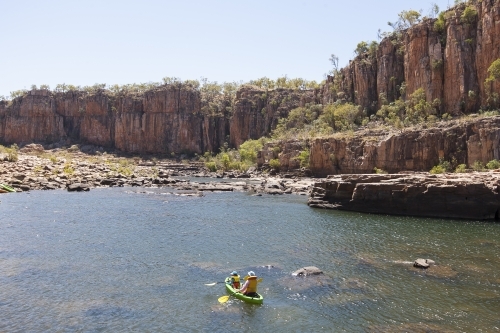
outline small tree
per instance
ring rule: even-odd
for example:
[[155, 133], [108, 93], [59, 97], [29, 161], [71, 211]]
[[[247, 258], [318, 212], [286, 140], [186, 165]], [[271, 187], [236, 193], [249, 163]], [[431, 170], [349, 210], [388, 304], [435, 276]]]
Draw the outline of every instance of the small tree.
[[309, 161], [310, 153], [308, 149], [304, 149], [304, 150], [299, 153], [299, 154], [296, 158], [300, 163], [300, 167], [304, 168], [308, 168], [309, 166]]
[[281, 167], [279, 159], [272, 159], [269, 161], [269, 165], [273, 170], [278, 171], [279, 171], [280, 167]]

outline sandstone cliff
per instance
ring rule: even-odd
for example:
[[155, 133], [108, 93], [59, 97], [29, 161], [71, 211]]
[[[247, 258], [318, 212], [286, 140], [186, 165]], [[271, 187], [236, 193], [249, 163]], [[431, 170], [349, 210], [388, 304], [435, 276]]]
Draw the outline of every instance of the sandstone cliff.
[[380, 96], [385, 97], [390, 103], [401, 95], [401, 87], [405, 86], [403, 93], [408, 96], [418, 89], [423, 87], [428, 102], [439, 102], [440, 112], [455, 115], [474, 112], [481, 106], [486, 106], [492, 103], [488, 96], [486, 88], [490, 88], [490, 93], [500, 93], [500, 82], [496, 82], [485, 88], [485, 80], [488, 75], [487, 71], [492, 62], [500, 57], [500, 2], [496, 0], [473, 1], [477, 15], [471, 17], [466, 23], [462, 17], [466, 4], [459, 5], [446, 12], [445, 30], [439, 31], [434, 27], [435, 19], [425, 19], [420, 23], [396, 35], [383, 39], [380, 44], [375, 55], [367, 53], [359, 55], [344, 68], [339, 71], [338, 78], [330, 76], [324, 88], [326, 102], [342, 98], [360, 105], [372, 114], [381, 103]]
[[114, 94], [106, 90], [89, 93], [83, 91], [53, 92], [46, 90], [31, 90], [26, 95], [9, 102], [0, 102], [0, 143], [25, 143], [36, 142], [48, 144], [63, 141], [74, 143], [88, 143], [132, 153], [150, 153], [157, 154], [218, 152], [219, 148], [226, 142], [235, 148], [248, 139], [257, 139], [270, 133], [276, 126], [279, 119], [287, 116], [290, 110], [308, 103], [321, 103], [320, 90], [307, 90], [277, 89], [268, 91], [252, 86], [243, 86], [237, 91], [236, 98], [227, 106], [231, 111], [212, 113], [203, 112], [200, 91], [187, 85], [173, 84], [159, 87], [140, 94]]
[[282, 171], [297, 169], [299, 164], [297, 157], [302, 150], [306, 149], [310, 150], [309, 168], [313, 175], [319, 177], [336, 174], [347, 173], [373, 173], [375, 167], [389, 172], [412, 171], [428, 171], [442, 159], [456, 164], [465, 164], [469, 166], [478, 161], [485, 164], [493, 159], [500, 159], [500, 116], [482, 118], [471, 118], [467, 120], [444, 122], [432, 128], [414, 128], [399, 132], [382, 129], [365, 130], [360, 132], [355, 136], [347, 134], [321, 139], [315, 139], [305, 145], [298, 143], [286, 143], [281, 151], [275, 149], [273, 144], [266, 145], [258, 157], [258, 166], [265, 165], [271, 158], [279, 158]]

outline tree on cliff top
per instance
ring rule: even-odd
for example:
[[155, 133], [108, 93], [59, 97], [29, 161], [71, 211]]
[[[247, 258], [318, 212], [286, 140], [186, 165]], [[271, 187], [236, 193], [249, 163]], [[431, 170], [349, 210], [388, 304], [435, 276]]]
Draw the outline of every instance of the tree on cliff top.
[[399, 32], [403, 30], [405, 30], [418, 23], [421, 21], [421, 11], [411, 10], [405, 11], [407, 10], [403, 10], [402, 12], [398, 14], [398, 20], [395, 22], [387, 22], [389, 23], [387, 24], [393, 28], [395, 32]]

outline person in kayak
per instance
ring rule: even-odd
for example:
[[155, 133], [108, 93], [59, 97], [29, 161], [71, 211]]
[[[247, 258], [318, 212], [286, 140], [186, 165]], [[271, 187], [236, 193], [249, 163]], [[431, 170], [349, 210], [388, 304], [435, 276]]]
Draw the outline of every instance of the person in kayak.
[[236, 271], [233, 271], [231, 274], [231, 282], [234, 289], [239, 289], [240, 287], [240, 277]]
[[247, 296], [254, 297], [258, 296], [257, 291], [257, 286], [258, 282], [257, 281], [257, 277], [253, 271], [249, 271], [248, 274], [248, 278], [242, 287], [239, 291], [241, 293]]

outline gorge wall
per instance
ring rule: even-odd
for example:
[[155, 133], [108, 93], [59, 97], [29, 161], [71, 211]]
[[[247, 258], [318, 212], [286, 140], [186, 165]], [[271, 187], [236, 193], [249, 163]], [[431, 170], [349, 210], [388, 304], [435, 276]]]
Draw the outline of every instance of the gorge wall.
[[151, 153], [156, 154], [217, 152], [225, 142], [236, 148], [247, 139], [257, 139], [270, 133], [280, 118], [287, 116], [290, 110], [308, 103], [318, 103], [322, 100], [317, 91], [303, 91], [287, 89], [277, 89], [267, 92], [256, 87], [243, 86], [239, 89], [231, 106], [231, 112], [213, 113], [205, 113], [201, 111], [202, 100], [199, 91], [187, 85], [172, 84], [159, 87], [141, 94], [115, 95], [106, 90], [100, 90], [91, 94], [80, 91], [56, 92], [45, 90], [33, 90], [24, 95], [13, 100], [0, 102], [0, 142], [21, 144], [35, 142], [48, 144], [62, 141], [70, 143], [88, 143], [132, 153]]
[[498, 108], [498, 101], [487, 98], [500, 92], [500, 80], [485, 85], [485, 81], [488, 76], [488, 69], [492, 62], [500, 57], [500, 2], [496, 0], [471, 1], [476, 14], [465, 20], [462, 16], [468, 5], [464, 3], [445, 12], [445, 22], [442, 30], [436, 29], [435, 25], [436, 19], [426, 19], [399, 34], [395, 34], [382, 40], [375, 52], [367, 52], [360, 55], [350, 62], [348, 66], [340, 70], [336, 77], [330, 75], [324, 88], [324, 103], [342, 99], [361, 105], [369, 115], [374, 113], [383, 101], [381, 97], [391, 102], [402, 96], [409, 96], [419, 88], [423, 88], [428, 102], [436, 102], [439, 106], [439, 114], [447, 113], [453, 115], [465, 114], [477, 111], [482, 106], [492, 105]]
[[[496, 0], [473, 1], [477, 14], [465, 23], [462, 17], [467, 5], [462, 4], [446, 12], [444, 28], [438, 31], [435, 27], [435, 19], [426, 19], [404, 31], [397, 37], [388, 37], [382, 40], [374, 52], [359, 55], [335, 77], [330, 76], [320, 89], [308, 90], [277, 89], [267, 90], [251, 86], [241, 86], [234, 97], [216, 112], [202, 111], [206, 102], [199, 90], [185, 84], [164, 85], [139, 94], [116, 94], [106, 90], [99, 90], [92, 93], [81, 91], [54, 92], [46, 90], [33, 90], [11, 101], [0, 101], [0, 143], [87, 143], [134, 153], [170, 154], [216, 152], [226, 143], [235, 148], [248, 139], [256, 139], [269, 134], [276, 126], [280, 118], [286, 117], [291, 109], [308, 104], [328, 104], [341, 99], [362, 105], [369, 115], [374, 113], [384, 100], [393, 101], [400, 97], [406, 98], [419, 88], [424, 88], [428, 102], [437, 102], [439, 114], [459, 115], [476, 112], [481, 107], [492, 103], [492, 97], [500, 92], [500, 80], [485, 84], [489, 67], [494, 60], [500, 58], [500, 1]], [[499, 120], [494, 118], [453, 125], [447, 129], [438, 128], [421, 131], [407, 130], [398, 134], [372, 133], [340, 138], [316, 139], [306, 144], [310, 151], [310, 168], [315, 175], [350, 172], [372, 172], [375, 166], [391, 172], [402, 170], [429, 170], [441, 158], [468, 164], [478, 160], [484, 163], [498, 157]], [[272, 157], [279, 158], [284, 169], [298, 168], [297, 154], [305, 145], [291, 142], [284, 144], [278, 157], [275, 151], [263, 150], [258, 161], [262, 166]]]

